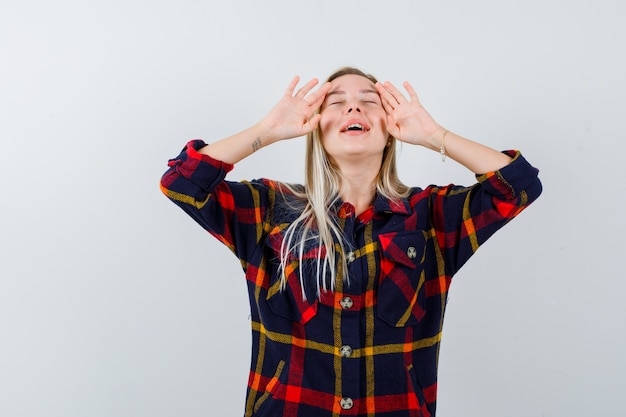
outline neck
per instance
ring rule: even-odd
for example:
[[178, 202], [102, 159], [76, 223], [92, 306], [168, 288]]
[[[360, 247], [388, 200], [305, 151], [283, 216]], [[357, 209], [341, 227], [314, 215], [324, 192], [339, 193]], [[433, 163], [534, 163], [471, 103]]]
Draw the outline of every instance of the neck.
[[368, 167], [361, 163], [357, 164], [341, 164], [340, 169], [343, 179], [340, 194], [342, 201], [351, 203], [355, 208], [356, 216], [365, 211], [372, 204], [376, 191], [376, 181], [380, 167], [380, 163]]

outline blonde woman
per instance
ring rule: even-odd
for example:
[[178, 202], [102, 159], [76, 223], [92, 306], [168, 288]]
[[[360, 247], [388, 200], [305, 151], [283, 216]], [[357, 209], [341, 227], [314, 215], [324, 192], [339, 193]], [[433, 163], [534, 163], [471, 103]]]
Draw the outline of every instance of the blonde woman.
[[[435, 416], [438, 354], [447, 293], [452, 277], [484, 241], [537, 198], [542, 191], [536, 170], [516, 151], [500, 152], [464, 138], [438, 125], [422, 106], [410, 84], [404, 84], [408, 98], [390, 82], [381, 83], [356, 68], [342, 68], [317, 90], [315, 78], [296, 90], [299, 79], [294, 77], [278, 104], [257, 124], [239, 133], [207, 145], [201, 139], [189, 142], [178, 157], [171, 160], [161, 182], [162, 191], [202, 226], [232, 250], [244, 267], [251, 305], [252, 357], [244, 416], [320, 417], [325, 416]], [[226, 182], [225, 177], [237, 162], [265, 146], [307, 134], [305, 185], [292, 186], [267, 179], [244, 182]], [[451, 186], [407, 187], [397, 177], [395, 157], [396, 140], [434, 150], [440, 157], [453, 159], [476, 174], [477, 183], [469, 187]]]

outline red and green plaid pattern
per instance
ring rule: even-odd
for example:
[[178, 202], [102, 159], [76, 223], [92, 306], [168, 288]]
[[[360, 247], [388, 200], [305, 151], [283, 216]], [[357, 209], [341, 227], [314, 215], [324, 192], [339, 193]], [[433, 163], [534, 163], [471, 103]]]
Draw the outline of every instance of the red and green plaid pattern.
[[[456, 186], [415, 188], [407, 199], [395, 203], [379, 196], [369, 210], [356, 217], [351, 204], [343, 203], [331, 208], [345, 234], [350, 253], [341, 255], [348, 258], [348, 282], [339, 268], [336, 290], [315, 294], [315, 278], [306, 272], [313, 271], [317, 250], [311, 250], [300, 265], [297, 256], [290, 260], [286, 269], [288, 287], [281, 291], [278, 273], [280, 246], [285, 228], [299, 214], [288, 208], [284, 199], [292, 196], [279, 192], [280, 184], [264, 179], [247, 182], [231, 182], [223, 180], [232, 166], [196, 152], [205, 142], [190, 141], [178, 157], [171, 160], [161, 182], [162, 191], [202, 226], [227, 246], [240, 260], [246, 277], [251, 309], [252, 357], [244, 416], [301, 417], [352, 416], [374, 417], [435, 416], [438, 356], [447, 294], [452, 277], [484, 241], [538, 197], [542, 189], [535, 170], [518, 152], [507, 152], [514, 161], [499, 171], [479, 176], [478, 183], [471, 187]], [[299, 277], [301, 267], [305, 273], [305, 298]]]

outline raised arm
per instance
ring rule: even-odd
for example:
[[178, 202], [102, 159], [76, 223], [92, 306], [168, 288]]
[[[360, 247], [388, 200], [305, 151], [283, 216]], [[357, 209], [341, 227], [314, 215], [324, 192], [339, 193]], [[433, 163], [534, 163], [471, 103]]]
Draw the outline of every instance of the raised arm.
[[316, 128], [320, 118], [316, 112], [322, 103], [330, 86], [327, 82], [313, 93], [308, 94], [319, 81], [314, 78], [298, 90], [294, 96], [294, 91], [300, 79], [296, 76], [290, 83], [281, 99], [273, 109], [258, 123], [238, 133], [213, 143], [199, 150], [199, 152], [208, 155], [217, 160], [231, 164], [236, 163], [263, 147], [283, 139], [289, 139], [305, 135]]
[[310, 90], [317, 84], [317, 80], [311, 80], [294, 94], [299, 78], [295, 77], [276, 106], [257, 124], [237, 134], [208, 145], [203, 140], [191, 140], [176, 158], [168, 160], [169, 168], [161, 178], [161, 191], [203, 227], [231, 249], [239, 258], [248, 262], [257, 252], [259, 242], [264, 241], [266, 231], [263, 226], [273, 200], [274, 184], [267, 180], [257, 180], [249, 182], [231, 182], [225, 180], [227, 172], [231, 170], [234, 164], [262, 147], [280, 140], [301, 136], [314, 129], [319, 122], [319, 115], [315, 114], [330, 87], [325, 85], [309, 95]]
[[409, 95], [409, 100], [390, 82], [385, 82], [384, 84], [378, 83], [377, 88], [388, 116], [388, 132], [397, 139], [401, 141], [422, 146], [441, 153], [443, 158], [450, 157], [476, 174], [483, 174], [499, 170], [511, 162], [511, 158], [505, 154], [486, 146], [463, 137], [446, 129], [438, 124], [434, 120], [421, 104], [415, 91], [407, 81], [403, 85]]

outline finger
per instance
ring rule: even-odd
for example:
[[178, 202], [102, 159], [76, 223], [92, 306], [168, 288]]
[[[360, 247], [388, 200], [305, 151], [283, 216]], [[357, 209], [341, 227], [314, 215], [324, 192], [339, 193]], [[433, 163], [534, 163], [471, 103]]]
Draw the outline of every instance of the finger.
[[[388, 114], [396, 110], [403, 103], [399, 101], [393, 93], [393, 92], [389, 90], [386, 86], [383, 86], [384, 92], [381, 96], [383, 106]], [[402, 99], [406, 102], [406, 101], [402, 95]]]
[[375, 84], [375, 86], [378, 92], [382, 99], [386, 99], [389, 100], [393, 99], [393, 96], [392, 96], [390, 91], [382, 84], [379, 82]]
[[390, 104], [388, 100], [384, 99], [381, 100], [381, 101], [383, 108], [387, 114], [390, 114], [394, 109], [392, 105]]
[[315, 109], [319, 108], [325, 100], [327, 94], [331, 87], [331, 83], [325, 82], [320, 88], [310, 95], [309, 95], [305, 101], [312, 107]]
[[419, 102], [419, 100], [417, 94], [409, 82], [405, 81], [403, 84], [404, 87], [408, 93], [410, 98], [410, 101], [414, 101]]
[[295, 89], [300, 79], [300, 77], [296, 75], [291, 81], [285, 91], [285, 95], [292, 96]]
[[403, 103], [407, 101], [405, 96], [389, 81], [386, 81], [383, 85], [391, 94], [394, 98], [399, 104]]
[[394, 108], [398, 103], [388, 90], [381, 84], [377, 82], [376, 87], [381, 98], [381, 102], [385, 111], [388, 113], [393, 112]]
[[314, 86], [318, 84], [318, 80], [317, 78], [313, 78], [307, 83], [297, 91], [295, 97], [301, 99], [303, 99], [309, 92]]

